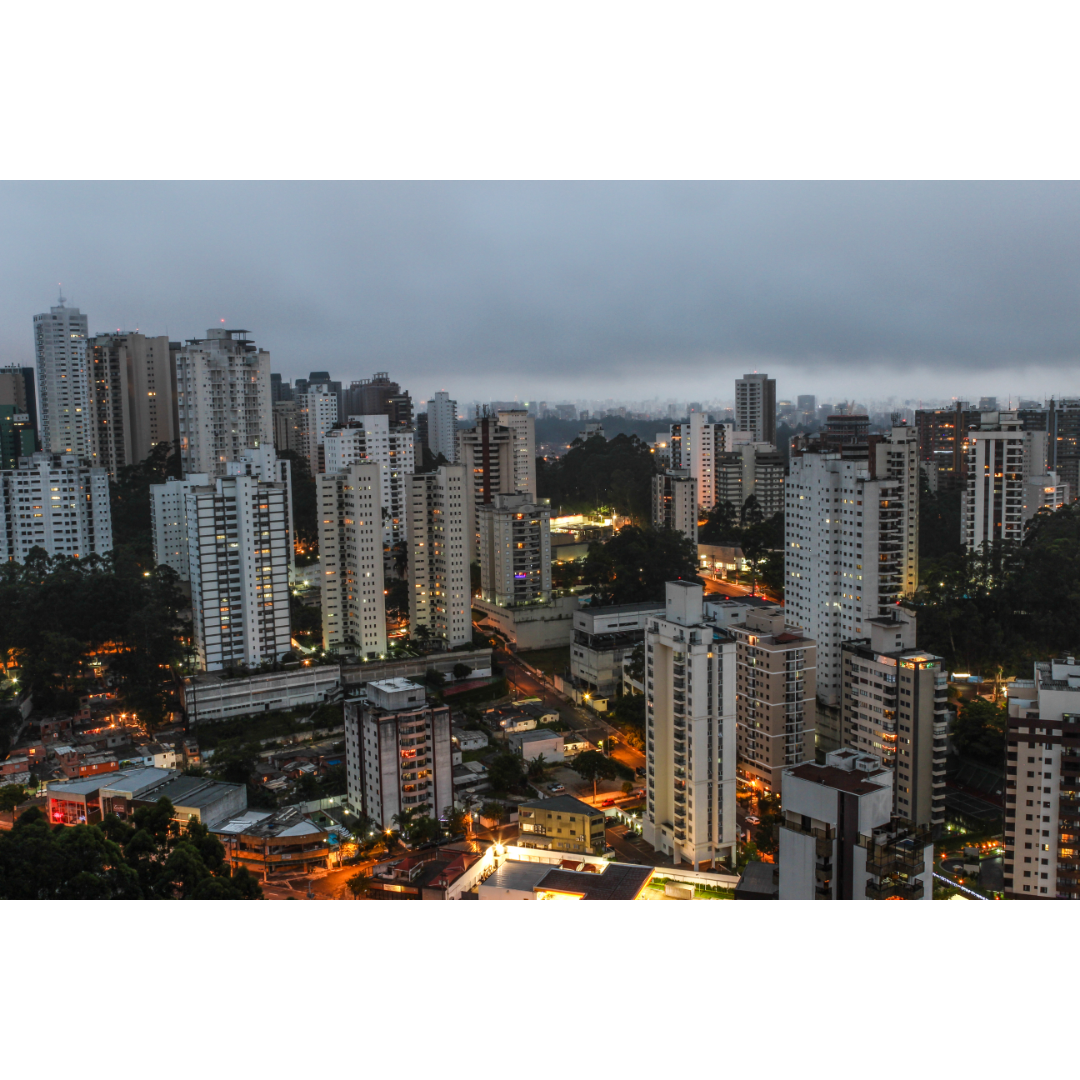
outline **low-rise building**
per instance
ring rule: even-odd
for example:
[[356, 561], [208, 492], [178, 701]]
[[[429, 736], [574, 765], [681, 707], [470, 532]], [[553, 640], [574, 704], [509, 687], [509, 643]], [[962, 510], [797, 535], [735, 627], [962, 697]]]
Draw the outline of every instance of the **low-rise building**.
[[274, 876], [304, 874], [329, 866], [329, 833], [304, 816], [299, 807], [289, 807], [279, 811], [251, 810], [211, 827], [212, 831], [223, 844], [229, 864], [235, 869], [245, 868], [264, 881]]
[[185, 680], [185, 706], [189, 719], [192, 724], [316, 704], [336, 698], [341, 686], [341, 671], [337, 665], [313, 665], [274, 672], [267, 672], [244, 677], [233, 677], [226, 673], [202, 673]]
[[546, 763], [560, 763], [565, 759], [563, 735], [547, 729], [536, 729], [508, 735], [507, 741], [511, 751], [527, 761], [532, 761], [542, 756]]
[[462, 752], [467, 752], [484, 749], [489, 745], [489, 738], [483, 731], [452, 727], [452, 740], [456, 748]]
[[135, 768], [69, 781], [55, 781], [47, 784], [47, 815], [53, 825], [97, 824], [110, 812], [125, 821], [139, 807], [152, 805], [167, 797], [173, 804], [176, 820], [183, 824], [193, 819], [211, 826], [227, 818], [241, 814], [247, 809], [247, 790], [245, 785], [187, 776], [171, 769]]
[[551, 798], [519, 803], [519, 841], [522, 847], [581, 853], [602, 853], [606, 847], [605, 818], [603, 811], [570, 796], [558, 796]]
[[369, 899], [392, 900], [458, 900], [473, 889], [494, 867], [496, 859], [494, 846], [490, 845], [484, 850], [479, 844], [466, 842], [455, 844], [448, 844], [432, 851], [415, 852], [375, 867], [369, 893]]
[[875, 756], [845, 749], [829, 752], [824, 765], [808, 762], [786, 770], [782, 791], [782, 821], [779, 833], [779, 899], [787, 900], [933, 899], [933, 846], [928, 829], [913, 826], [893, 816], [893, 776]]
[[548, 864], [508, 860], [479, 884], [478, 892], [480, 900], [546, 900], [555, 899], [602, 900], [638, 900], [654, 874], [653, 867], [610, 862], [600, 865], [582, 862], [564, 863], [556, 868]]
[[614, 693], [622, 677], [623, 663], [638, 646], [643, 644], [647, 621], [650, 616], [662, 616], [665, 610], [664, 603], [643, 602], [632, 604], [582, 607], [573, 613], [573, 639], [571, 645], [571, 672], [577, 684], [584, 685], [599, 695], [610, 695]]

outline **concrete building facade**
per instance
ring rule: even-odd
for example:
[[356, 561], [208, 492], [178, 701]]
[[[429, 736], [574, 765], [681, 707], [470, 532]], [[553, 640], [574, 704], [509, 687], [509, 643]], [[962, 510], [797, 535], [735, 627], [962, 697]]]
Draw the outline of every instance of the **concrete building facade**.
[[443, 465], [433, 472], [412, 474], [405, 478], [409, 494], [408, 519], [408, 557], [410, 633], [415, 636], [421, 626], [427, 627], [433, 639], [444, 641], [449, 649], [472, 642], [470, 568], [468, 560], [468, 528], [466, 516], [466, 486], [464, 465]]
[[734, 864], [736, 840], [735, 804], [736, 764], [735, 643], [731, 636], [704, 620], [702, 586], [677, 580], [666, 584], [665, 614], [649, 620], [645, 631], [647, 802], [643, 822], [643, 838], [658, 851], [699, 868], [704, 864]]
[[405, 679], [390, 679], [368, 683], [363, 698], [346, 701], [344, 708], [348, 799], [352, 807], [383, 827], [391, 827], [402, 811], [411, 811], [438, 819], [447, 817], [453, 806], [452, 747], [449, 708], [428, 704], [423, 686]]
[[735, 397], [735, 431], [750, 433], [752, 442], [774, 444], [776, 440], [776, 381], [765, 374], [753, 373], [736, 380]]
[[865, 637], [868, 620], [891, 614], [904, 596], [913, 594], [918, 584], [918, 472], [917, 443], [913, 429], [900, 427], [876, 442], [829, 443], [825, 440], [793, 446], [789, 477], [785, 482], [785, 605], [789, 620], [802, 628], [817, 644], [817, 694], [827, 706], [839, 705], [842, 667], [840, 651], [843, 641]]
[[448, 463], [455, 463], [457, 458], [456, 422], [458, 406], [456, 401], [450, 398], [446, 391], [439, 391], [430, 397], [427, 404], [427, 446], [433, 456], [443, 455]]
[[18, 468], [0, 470], [0, 563], [11, 561], [23, 564], [33, 547], [42, 548], [48, 555], [85, 558], [92, 554], [105, 555], [112, 551], [113, 539], [108, 476], [104, 469], [92, 467], [69, 454], [57, 455], [40, 451], [20, 460]]
[[786, 625], [783, 609], [751, 609], [746, 612], [745, 622], [727, 627], [736, 644], [736, 709], [739, 777], [760, 791], [780, 793], [785, 769], [815, 758], [816, 643], [799, 628]]
[[88, 340], [87, 352], [90, 380], [90, 408], [94, 461], [115, 477], [119, 469], [145, 460], [157, 443], [173, 443], [177, 437], [175, 389], [169, 341], [166, 336], [150, 337], [134, 332], [98, 335]]
[[892, 817], [892, 771], [883, 769], [875, 756], [846, 749], [828, 752], [824, 766], [809, 762], [788, 770], [784, 778], [779, 843], [779, 900], [841, 900], [894, 899], [931, 900], [933, 896], [933, 844], [927, 830], [915, 828]]
[[387, 650], [384, 585], [382, 489], [380, 465], [372, 461], [360, 461], [338, 471], [321, 474], [316, 478], [320, 529], [320, 557], [322, 576], [323, 647], [329, 651], [353, 651], [367, 659], [384, 658]]
[[283, 484], [267, 483], [250, 476], [223, 476], [204, 487], [192, 487], [185, 495], [193, 621], [199, 661], [204, 670], [214, 671], [241, 665], [253, 666], [278, 660], [291, 649], [289, 582], [290, 556], [287, 493]]
[[179, 440], [184, 475], [203, 473], [215, 477], [224, 475], [226, 461], [238, 460], [244, 449], [273, 444], [274, 433], [270, 392], [270, 354], [249, 341], [247, 331], [211, 328], [204, 339], [193, 339], [174, 352]]
[[894, 815], [939, 834], [945, 823], [946, 747], [948, 724], [948, 677], [941, 657], [915, 648], [915, 620], [906, 614], [869, 621], [870, 637], [843, 644], [842, 732], [844, 746], [859, 752], [873, 754], [893, 773]]
[[481, 591], [482, 599], [498, 606], [516, 606], [548, 602], [551, 597], [550, 505], [547, 500], [534, 500], [526, 494], [499, 495], [479, 507]]
[[698, 524], [697, 503], [697, 483], [687, 469], [669, 469], [653, 477], [652, 498], [652, 524], [657, 529], [669, 528], [681, 533], [696, 545]]
[[644, 644], [645, 628], [650, 619], [663, 617], [666, 609], [664, 604], [645, 602], [633, 604], [583, 607], [573, 612], [573, 640], [571, 644], [571, 673], [576, 683], [588, 687], [599, 696], [608, 696], [615, 693], [623, 678], [623, 663], [635, 649]]
[[93, 460], [93, 443], [91, 413], [91, 380], [87, 356], [88, 318], [77, 308], [67, 308], [61, 295], [57, 306], [50, 307], [50, 312], [34, 315], [34, 326], [40, 444], [43, 450], [54, 453], [69, 453], [80, 459]]
[[1016, 680], [1008, 687], [1004, 881], [1006, 899], [1080, 899], [1080, 665], [1073, 656], [1036, 663], [1033, 680]]
[[513, 491], [527, 493], [535, 500], [537, 496], [535, 463], [536, 457], [535, 418], [527, 409], [500, 409], [496, 414], [499, 424], [509, 430], [512, 435], [513, 477]]

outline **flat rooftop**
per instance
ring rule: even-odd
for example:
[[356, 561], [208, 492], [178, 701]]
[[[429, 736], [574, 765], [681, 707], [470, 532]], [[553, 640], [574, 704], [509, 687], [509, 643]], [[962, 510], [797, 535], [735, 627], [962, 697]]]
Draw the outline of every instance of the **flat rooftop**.
[[787, 771], [787, 775], [792, 775], [810, 782], [817, 783], [860, 796], [882, 791], [882, 785], [870, 782], [868, 777], [881, 775], [887, 771], [879, 768], [872, 773], [857, 771], [849, 771], [827, 765], [822, 766], [811, 763], [805, 763]]
[[559, 795], [544, 799], [526, 801], [519, 803], [519, 808], [538, 809], [547, 811], [564, 812], [589, 816], [598, 816], [603, 815], [603, 810], [585, 803], [571, 796], [565, 795]]
[[410, 690], [419, 690], [423, 689], [423, 685], [402, 677], [394, 677], [392, 678], [370, 682], [367, 686], [377, 688], [388, 694], [398, 693]]
[[637, 898], [650, 880], [654, 871], [654, 867], [614, 863], [607, 863], [600, 873], [552, 869], [534, 886], [534, 890], [550, 891], [577, 895], [586, 900], [633, 900]]

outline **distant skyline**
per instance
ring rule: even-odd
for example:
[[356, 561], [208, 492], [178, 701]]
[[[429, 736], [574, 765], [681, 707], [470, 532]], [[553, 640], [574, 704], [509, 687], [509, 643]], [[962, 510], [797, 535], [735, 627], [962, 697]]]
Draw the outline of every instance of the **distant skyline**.
[[494, 183], [62, 183], [3, 183], [0, 204], [5, 249], [0, 306], [0, 365], [33, 363], [32, 316], [56, 303], [58, 288], [89, 317], [91, 334], [121, 328], [184, 339], [203, 336], [211, 326], [243, 327], [271, 354], [273, 370], [292, 380], [320, 368], [347, 382], [385, 369], [420, 401], [443, 388], [458, 400], [730, 400], [739, 375], [758, 369], [776, 377], [778, 398], [813, 392], [821, 400], [1080, 395], [1076, 309], [1080, 279], [1080, 185], [1073, 183]]

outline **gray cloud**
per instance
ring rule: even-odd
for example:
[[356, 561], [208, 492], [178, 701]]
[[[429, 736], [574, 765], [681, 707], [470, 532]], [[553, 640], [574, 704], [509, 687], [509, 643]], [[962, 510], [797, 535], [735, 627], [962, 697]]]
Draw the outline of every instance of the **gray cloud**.
[[347, 380], [388, 368], [420, 398], [443, 386], [465, 399], [510, 396], [708, 397], [730, 395], [732, 377], [752, 366], [784, 373], [780, 393], [890, 390], [912, 397], [972, 391], [1078, 392], [1076, 311], [1080, 270], [1080, 186], [1074, 183], [484, 183], [469, 184], [93, 183], [4, 184], [0, 189], [0, 228], [5, 256], [0, 269], [0, 362], [30, 360], [32, 315], [52, 303], [56, 280], [90, 317], [92, 331], [134, 326], [180, 338], [200, 335], [219, 320], [250, 329], [288, 378], [322, 367]]

